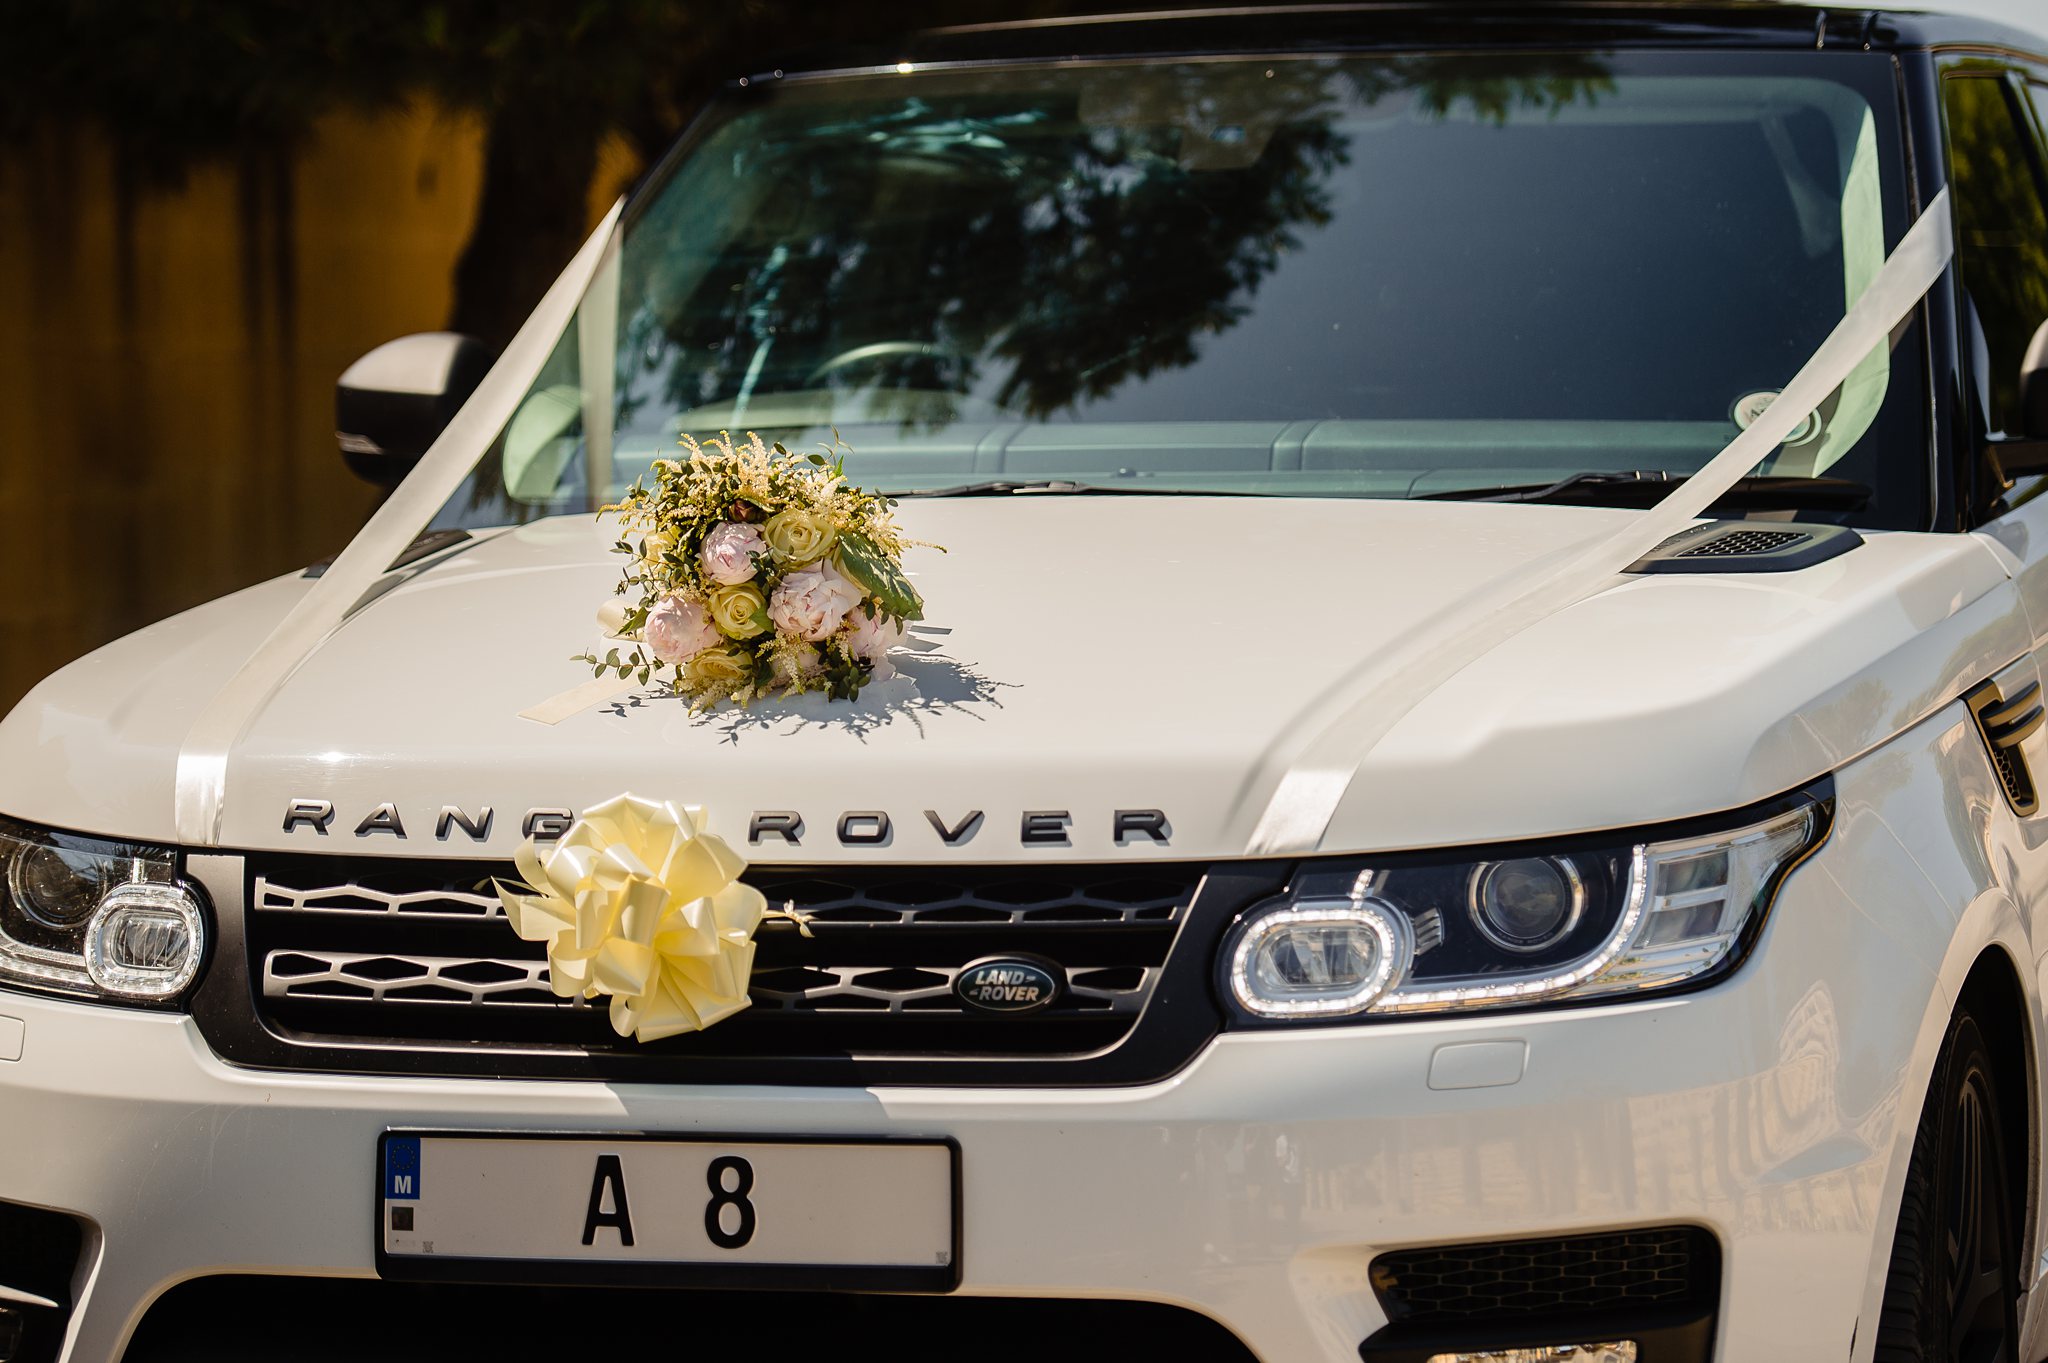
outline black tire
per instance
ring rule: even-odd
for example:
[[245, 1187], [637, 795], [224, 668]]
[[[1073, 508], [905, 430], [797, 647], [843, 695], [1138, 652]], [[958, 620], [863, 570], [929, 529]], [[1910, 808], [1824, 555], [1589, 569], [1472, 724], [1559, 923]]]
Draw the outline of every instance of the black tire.
[[2008, 1176], [1995, 1075], [1979, 1028], [1969, 1013], [1958, 1011], [1944, 1039], [1911, 1157], [1882, 1305], [1875, 1354], [1876, 1363], [2016, 1363], [2019, 1271], [2016, 1259], [2017, 1198]]

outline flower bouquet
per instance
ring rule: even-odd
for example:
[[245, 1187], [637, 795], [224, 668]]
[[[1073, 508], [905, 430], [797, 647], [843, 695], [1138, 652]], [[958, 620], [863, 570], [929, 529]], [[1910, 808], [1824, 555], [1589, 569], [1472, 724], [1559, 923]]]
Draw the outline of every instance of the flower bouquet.
[[901, 555], [910, 546], [893, 523], [893, 500], [848, 485], [838, 455], [796, 455], [751, 433], [740, 443], [723, 434], [705, 444], [683, 437], [684, 459], [655, 461], [653, 488], [636, 483], [621, 503], [603, 510], [619, 517], [623, 531], [613, 549], [631, 560], [611, 602], [598, 615], [608, 635], [625, 642], [604, 655], [578, 655], [600, 677], [608, 673], [648, 684], [659, 672], [698, 709], [729, 699], [742, 707], [763, 696], [820, 691], [835, 699], [853, 699], [866, 684], [895, 675], [887, 653], [904, 638], [907, 622], [922, 619], [923, 601], [902, 572]]

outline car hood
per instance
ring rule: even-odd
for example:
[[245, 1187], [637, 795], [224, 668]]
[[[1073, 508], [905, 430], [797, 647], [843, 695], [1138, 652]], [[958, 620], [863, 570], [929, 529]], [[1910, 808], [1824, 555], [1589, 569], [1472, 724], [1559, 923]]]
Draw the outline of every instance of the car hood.
[[[1288, 766], [1313, 754], [1360, 670], [1408, 636], [1639, 512], [1489, 504], [1236, 498], [1016, 497], [905, 503], [905, 530], [947, 548], [908, 555], [928, 609], [895, 678], [847, 704], [808, 697], [704, 714], [653, 692], [626, 695], [546, 726], [519, 713], [589, 677], [569, 656], [599, 642], [593, 614], [619, 576], [612, 529], [580, 516], [489, 534], [421, 568], [393, 575], [257, 709], [227, 760], [222, 845], [426, 856], [510, 854], [533, 811], [584, 809], [623, 791], [704, 807], [713, 829], [742, 844], [762, 811], [800, 817], [798, 841], [764, 835], [748, 852], [760, 860], [946, 861], [1241, 856]], [[1929, 712], [2025, 648], [1996, 557], [1975, 537], [1884, 533], [1843, 556], [1795, 573], [1629, 577], [1508, 637], [1412, 709], [1361, 762], [1331, 819], [1320, 850], [1372, 850], [1493, 841], [1650, 822], [1742, 806], [1809, 781]], [[178, 751], [198, 711], [309, 587], [297, 577], [266, 584], [142, 631], [56, 673], [0, 725], [0, 811], [77, 830], [171, 841]], [[334, 807], [326, 827], [283, 817], [293, 800]], [[446, 810], [491, 823], [481, 843]]]

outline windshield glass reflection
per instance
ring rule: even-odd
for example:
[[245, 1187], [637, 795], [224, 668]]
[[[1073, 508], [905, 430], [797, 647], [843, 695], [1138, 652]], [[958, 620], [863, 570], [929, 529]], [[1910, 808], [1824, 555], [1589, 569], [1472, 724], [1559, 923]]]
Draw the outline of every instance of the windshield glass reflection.
[[[1047, 477], [1166, 490], [1398, 497], [1560, 479], [1585, 469], [1697, 469], [1821, 342], [1903, 229], [1889, 68], [1851, 55], [1713, 53], [1695, 57], [1453, 56], [1019, 68], [797, 81], [729, 98], [669, 176], [637, 206], [620, 252], [504, 438], [445, 521], [519, 520], [608, 501], [687, 433], [756, 430], [797, 448], [844, 438], [854, 479], [892, 492]], [[1874, 354], [1764, 471], [1856, 479], [1878, 490], [1858, 524], [1911, 523], [1920, 515], [1919, 405], [1909, 381], [1915, 339]]]

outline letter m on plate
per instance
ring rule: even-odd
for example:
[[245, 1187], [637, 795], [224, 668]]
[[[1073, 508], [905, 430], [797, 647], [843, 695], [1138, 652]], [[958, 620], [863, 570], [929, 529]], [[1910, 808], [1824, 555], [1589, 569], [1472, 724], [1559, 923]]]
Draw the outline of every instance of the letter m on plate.
[[415, 1200], [420, 1197], [420, 1140], [416, 1137], [394, 1137], [387, 1138], [385, 1146], [385, 1195], [388, 1199]]

